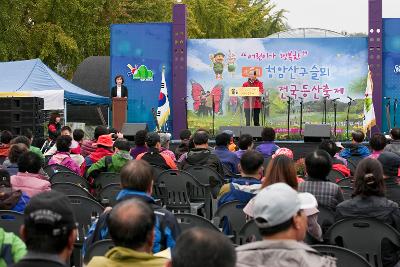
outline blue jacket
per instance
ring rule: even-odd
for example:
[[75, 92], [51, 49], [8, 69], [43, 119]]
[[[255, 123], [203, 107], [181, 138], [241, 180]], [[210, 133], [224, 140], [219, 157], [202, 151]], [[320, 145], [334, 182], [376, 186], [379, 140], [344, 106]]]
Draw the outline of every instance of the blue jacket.
[[[156, 218], [155, 235], [153, 249], [153, 253], [156, 253], [165, 249], [174, 247], [178, 236], [180, 233], [180, 228], [176, 219], [172, 213], [157, 205], [155, 203], [154, 199], [146, 193], [144, 192], [126, 189], [122, 189], [117, 196], [117, 201], [121, 201], [132, 198], [139, 198], [150, 204], [155, 212]], [[110, 238], [106, 220], [110, 212], [106, 212], [101, 215], [97, 221], [93, 223], [88, 232], [82, 251], [83, 255], [84, 255], [88, 247], [90, 247], [94, 242], [105, 239]]]
[[234, 173], [239, 173], [238, 169], [238, 165], [240, 161], [236, 154], [233, 152], [229, 151], [229, 150], [227, 147], [223, 146], [216, 146], [215, 149], [212, 153], [216, 155], [222, 163], [229, 167], [230, 170]]
[[346, 159], [352, 157], [357, 157], [364, 158], [370, 155], [371, 154], [369, 150], [366, 146], [359, 144], [351, 144], [350, 146], [342, 150], [339, 155], [344, 158]]
[[254, 149], [262, 154], [264, 158], [268, 158], [272, 156], [279, 147], [272, 141], [264, 141], [263, 143], [258, 146]]
[[[230, 183], [224, 186], [229, 186], [229, 190], [221, 195], [218, 201], [218, 207], [225, 203], [232, 201], [238, 200], [243, 204], [247, 204], [257, 193], [261, 186], [256, 186], [257, 190], [255, 189], [253, 185], [261, 185], [261, 180], [253, 178], [245, 178], [241, 177], [243, 178], [232, 179]], [[243, 185], [242, 190], [238, 187]]]

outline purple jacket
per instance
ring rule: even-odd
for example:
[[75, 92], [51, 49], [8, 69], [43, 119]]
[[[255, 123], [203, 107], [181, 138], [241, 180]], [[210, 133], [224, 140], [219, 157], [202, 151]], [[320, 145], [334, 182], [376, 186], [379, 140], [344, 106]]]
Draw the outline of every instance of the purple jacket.
[[257, 146], [255, 150], [259, 152], [264, 155], [263, 156], [264, 158], [268, 158], [272, 156], [279, 147], [272, 141], [264, 141], [261, 145]]
[[148, 151], [148, 148], [145, 146], [136, 146], [135, 148], [131, 149], [130, 154], [134, 160], [135, 158], [136, 160], [136, 157], [140, 154], [144, 153]]
[[66, 152], [58, 152], [54, 155], [53, 155], [48, 164], [50, 165], [53, 164], [57, 164], [62, 165], [68, 168], [73, 172], [74, 172], [79, 175], [81, 175], [80, 167], [77, 164], [70, 156], [70, 154]]

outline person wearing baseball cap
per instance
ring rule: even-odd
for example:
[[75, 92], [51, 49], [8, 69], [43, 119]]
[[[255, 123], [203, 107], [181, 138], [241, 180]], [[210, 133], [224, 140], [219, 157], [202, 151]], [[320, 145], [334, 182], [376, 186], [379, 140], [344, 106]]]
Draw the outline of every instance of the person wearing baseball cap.
[[336, 266], [336, 262], [334, 258], [327, 256], [322, 256], [315, 250], [302, 242], [305, 237], [307, 229], [307, 216], [304, 210], [309, 209], [316, 206], [316, 200], [314, 196], [308, 193], [299, 193], [288, 185], [284, 183], [275, 183], [261, 190], [255, 198], [254, 207], [254, 214], [255, 222], [264, 240], [242, 245], [237, 248], [237, 262], [236, 267], [261, 266], [304, 266], [323, 267]]
[[54, 191], [49, 191], [37, 195], [31, 198], [24, 212], [24, 223], [21, 227], [20, 234], [27, 246], [28, 252], [14, 267], [28, 267], [32, 266], [53, 267], [61, 267], [65, 266], [73, 250], [75, 241], [77, 236], [77, 225], [73, 211], [69, 200], [65, 195]]

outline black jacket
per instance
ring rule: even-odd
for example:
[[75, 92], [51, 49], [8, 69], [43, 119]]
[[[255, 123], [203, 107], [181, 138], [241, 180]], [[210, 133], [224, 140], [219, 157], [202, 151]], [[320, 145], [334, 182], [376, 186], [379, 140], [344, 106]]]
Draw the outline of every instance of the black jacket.
[[212, 154], [210, 150], [205, 148], [194, 148], [187, 153], [187, 157], [182, 161], [180, 165], [180, 169], [184, 170], [188, 168], [190, 166], [197, 165], [201, 165], [209, 167], [214, 170], [222, 176], [220, 177], [224, 177], [224, 172], [222, 164], [218, 157], [216, 155]]
[[[128, 97], [128, 91], [126, 86], [122, 85], [121, 86], [121, 97]], [[111, 97], [117, 97], [117, 86], [113, 86], [115, 87], [112, 87], [111, 92]]]

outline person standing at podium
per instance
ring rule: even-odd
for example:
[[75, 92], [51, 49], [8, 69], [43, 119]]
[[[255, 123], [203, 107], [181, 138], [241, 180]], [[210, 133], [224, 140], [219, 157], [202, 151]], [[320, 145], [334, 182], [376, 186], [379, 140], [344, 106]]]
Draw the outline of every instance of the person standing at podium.
[[[246, 122], [246, 126], [250, 126], [250, 120], [251, 122], [250, 114], [253, 113], [253, 118], [254, 126], [259, 126], [259, 117], [262, 105], [261, 104], [261, 97], [244, 97], [244, 101], [243, 106], [245, 114]], [[263, 83], [257, 79], [257, 71], [253, 69], [249, 71], [248, 78], [249, 76], [248, 81], [243, 84], [243, 87], [258, 87], [259, 89], [260, 95], [264, 94]]]
[[111, 96], [112, 98], [117, 97], [122, 97], [127, 98], [128, 96], [128, 92], [127, 87], [122, 84], [124, 84], [124, 80], [122, 75], [117, 75], [114, 80], [116, 85], [111, 89]]

